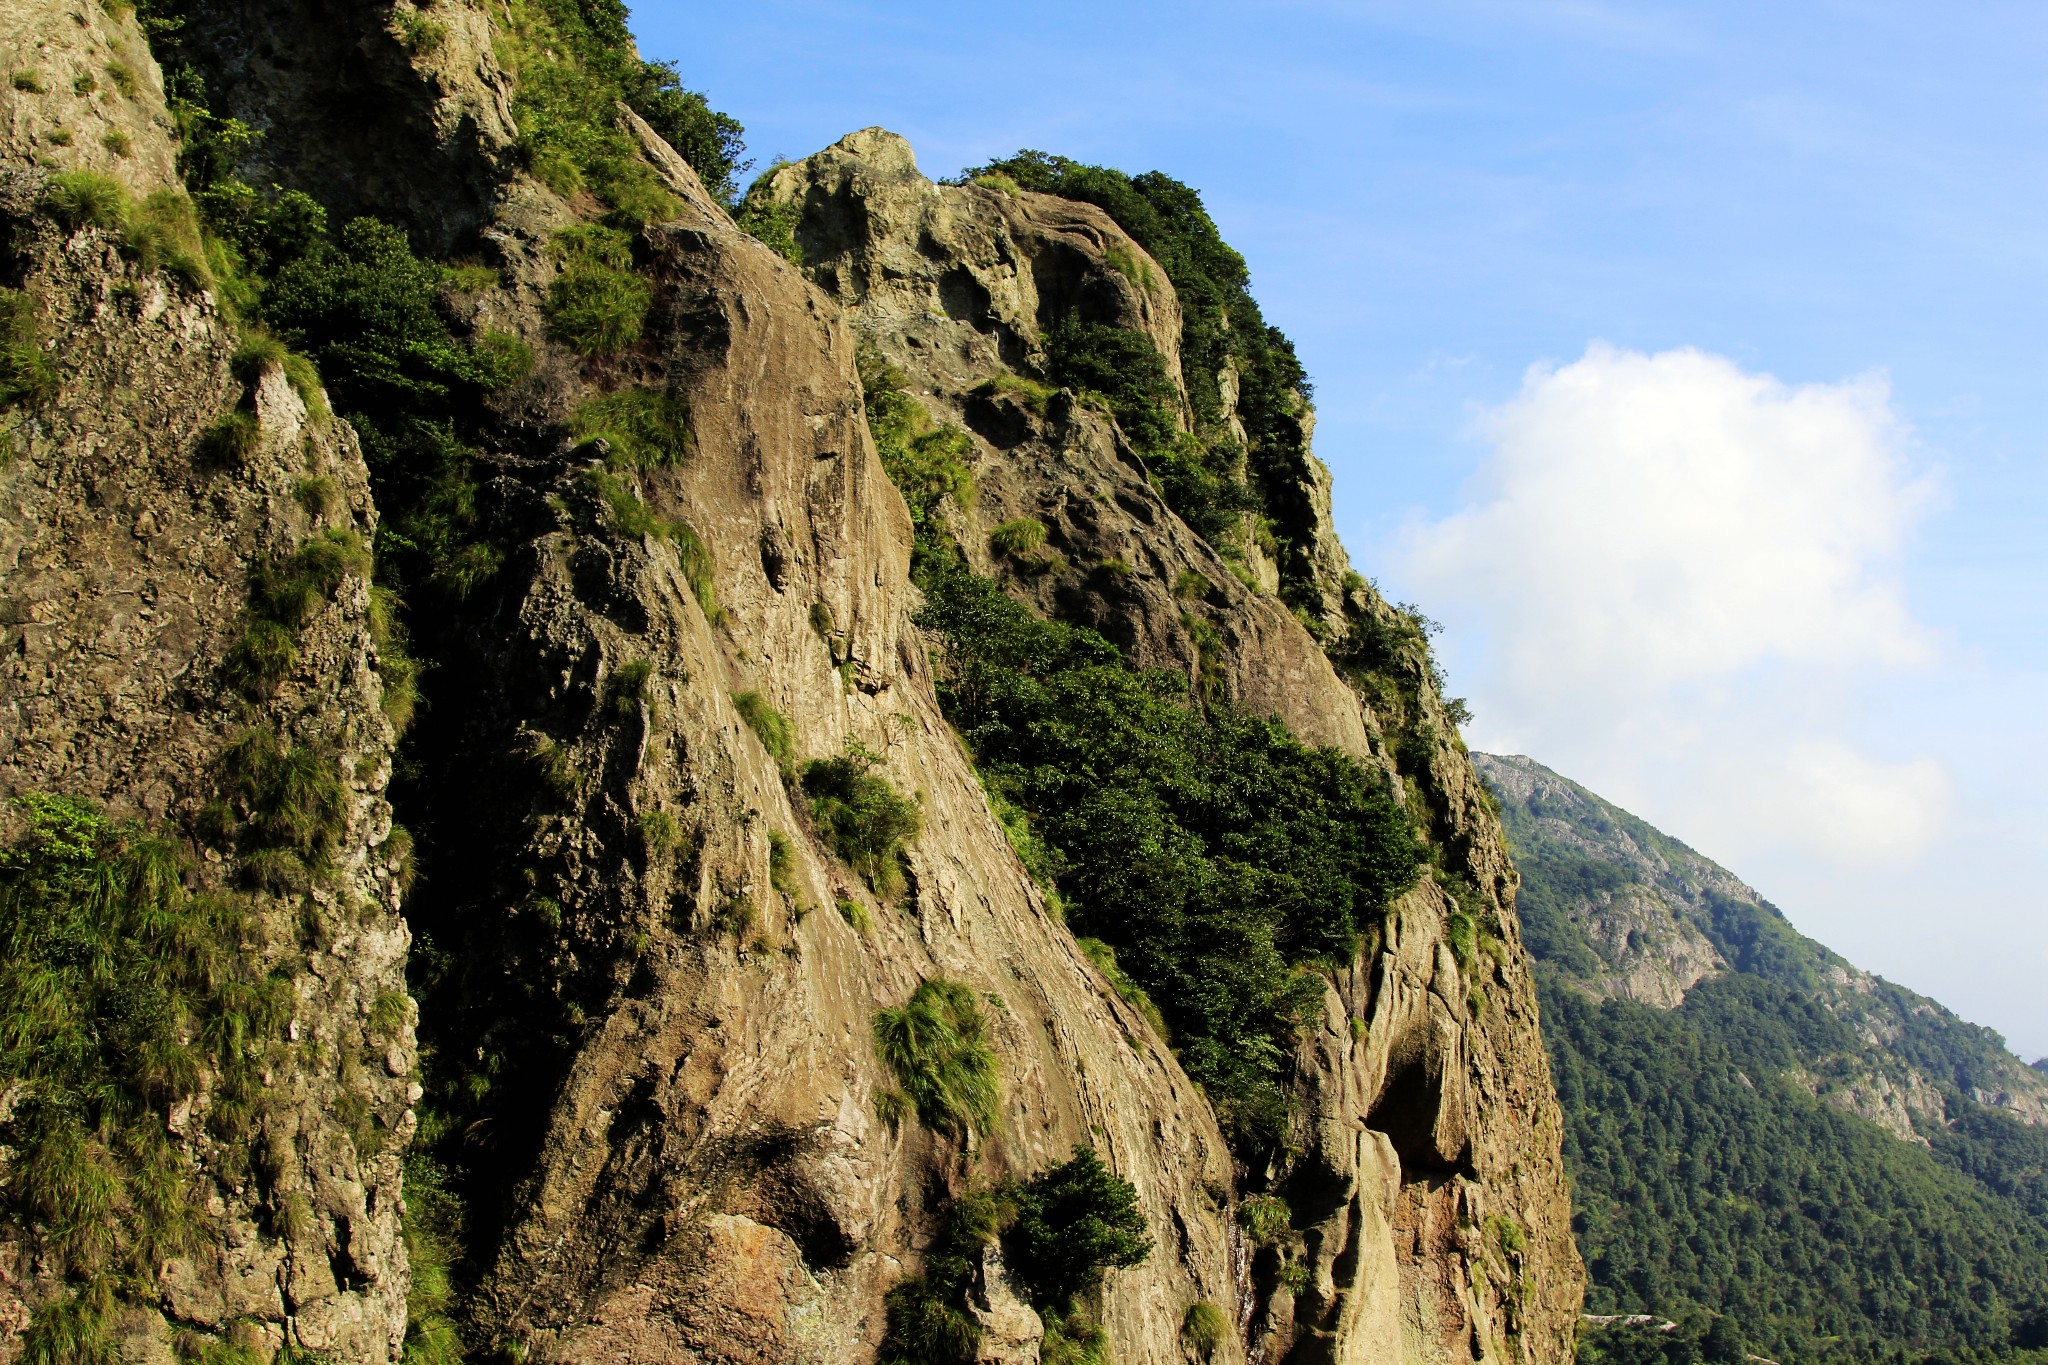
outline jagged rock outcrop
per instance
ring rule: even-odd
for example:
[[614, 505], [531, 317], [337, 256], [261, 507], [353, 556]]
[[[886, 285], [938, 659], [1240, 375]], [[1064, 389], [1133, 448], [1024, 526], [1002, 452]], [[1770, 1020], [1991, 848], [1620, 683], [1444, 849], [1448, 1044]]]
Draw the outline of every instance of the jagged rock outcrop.
[[[231, 373], [238, 329], [206, 287], [202, 262], [152, 259], [115, 217], [114, 194], [181, 200], [160, 77], [131, 13], [110, 6], [0, 5], [0, 50], [15, 76], [0, 163], [0, 206], [13, 230], [5, 283], [22, 293], [55, 384], [9, 414], [0, 472], [0, 793], [88, 797], [117, 817], [190, 841], [195, 886], [234, 889], [253, 867], [232, 838], [202, 834], [252, 736], [336, 781], [325, 863], [309, 881], [273, 856], [264, 889], [248, 890], [260, 929], [240, 950], [288, 982], [289, 1025], [262, 1063], [265, 1098], [249, 1136], [231, 1140], [212, 1132], [210, 1080], [173, 1110], [170, 1129], [202, 1210], [190, 1248], [163, 1267], [159, 1308], [121, 1319], [124, 1358], [163, 1359], [173, 1328], [238, 1336], [270, 1349], [289, 1341], [347, 1359], [388, 1360], [404, 1335], [408, 1264], [399, 1231], [400, 1154], [412, 1131], [413, 1045], [402, 976], [408, 943], [384, 798], [394, 731], [382, 711], [368, 581], [358, 566], [341, 575], [296, 624], [295, 661], [258, 694], [235, 687], [226, 667], [248, 625], [254, 576], [312, 542], [360, 547], [377, 522], [353, 432], [328, 416], [317, 388], [300, 394], [274, 362], [259, 360]], [[0, 1316], [15, 1333], [64, 1292], [16, 1228], [8, 1231]], [[60, 176], [100, 174], [105, 204], [95, 221], [61, 221], [48, 204]], [[249, 436], [231, 455], [209, 450], [208, 433], [239, 407]], [[36, 1094], [26, 1083], [7, 1091], [8, 1112]], [[0, 1359], [20, 1349], [17, 1334], [0, 1343]]]
[[[572, 349], [552, 321], [578, 237], [605, 209], [583, 188], [533, 174], [493, 9], [227, 0], [192, 5], [177, 39], [219, 112], [260, 129], [243, 173], [400, 224], [426, 252], [484, 262], [439, 299], [460, 337], [523, 343], [533, 366], [489, 398], [463, 503], [489, 568], [415, 611], [435, 658], [400, 797], [421, 822], [423, 877], [406, 914], [434, 932], [445, 1084], [496, 1096], [454, 1137], [470, 1168], [476, 1343], [553, 1361], [865, 1361], [883, 1336], [886, 1291], [919, 1268], [947, 1205], [979, 1181], [1042, 1170], [1087, 1141], [1136, 1192], [1153, 1253], [1108, 1278], [1101, 1319], [1117, 1361], [1184, 1361], [1198, 1305], [1231, 1325], [1210, 1360], [1558, 1361], [1570, 1351], [1579, 1294], [1555, 1115], [1499, 832], [1438, 697], [1421, 638], [1384, 650], [1400, 696], [1361, 694], [1310, 629], [1403, 635], [1402, 617], [1349, 574], [1328, 522], [1326, 471], [1292, 470], [1300, 615], [1272, 595], [1281, 567], [1249, 555], [1251, 586], [1170, 511], [1111, 421], [1070, 393], [1035, 404], [975, 388], [1003, 371], [1034, 372], [1045, 325], [1063, 314], [1142, 329], [1179, 375], [1180, 306], [1164, 273], [1102, 212], [1057, 198], [926, 182], [900, 138], [871, 131], [775, 175], [772, 191], [798, 207], [808, 272], [743, 233], [645, 122], [618, 111], [662, 212], [609, 229], [651, 301], [632, 340]], [[16, 423], [0, 545], [8, 631], [6, 785], [87, 794], [200, 839], [203, 880], [247, 876], [252, 851], [218, 830], [220, 755], [252, 729], [332, 762], [348, 792], [328, 865], [302, 885], [258, 890], [272, 936], [248, 949], [290, 975], [300, 1006], [264, 1128], [264, 1179], [218, 1189], [217, 1236], [163, 1272], [144, 1335], [180, 1327], [388, 1362], [405, 1332], [398, 1149], [414, 1130], [413, 1015], [390, 1010], [408, 940], [385, 788], [392, 774], [368, 581], [352, 568], [297, 626], [293, 671], [258, 688], [227, 675], [260, 572], [315, 537], [365, 542], [379, 518], [354, 435], [259, 355], [231, 376], [236, 330], [200, 282], [128, 260], [114, 226], [61, 229], [43, 206], [48, 158], [121, 176], [134, 196], [178, 189], [161, 80], [131, 19], [19, 2], [0, 5], [23, 67], [50, 67], [48, 104], [16, 95], [5, 207], [31, 230], [15, 267], [65, 384]], [[1283, 1169], [1237, 1170], [1205, 1096], [1044, 903], [939, 708], [909, 572], [911, 522], [867, 431], [855, 350], [865, 341], [906, 369], [934, 417], [974, 432], [980, 499], [957, 528], [973, 563], [1043, 611], [1095, 625], [1145, 664], [1178, 667], [1246, 707], [1394, 773], [1446, 869], [1405, 896], [1366, 957], [1329, 975], [1322, 1019], [1296, 1058], [1302, 1149]], [[936, 976], [981, 1000], [1003, 1079], [999, 1120], [970, 1146], [887, 1113], [873, 1020]], [[922, 813], [902, 898], [879, 896], [822, 840], [790, 771], [853, 741]], [[594, 401], [647, 394], [688, 413], [687, 451], [628, 470], [579, 430]], [[1035, 1361], [1043, 1326], [986, 1251], [969, 1298], [987, 1360]], [[1248, 1245], [1236, 1219], [1241, 1194], [1272, 1184], [1289, 1198], [1300, 1278]], [[1027, 514], [1045, 522], [1057, 561], [1031, 572], [990, 552], [987, 529]], [[1466, 887], [1501, 921], [1494, 952], [1453, 952]], [[770, 752], [737, 698], [788, 720], [790, 752]], [[80, 73], [113, 59], [138, 79], [88, 99]], [[207, 466], [236, 410], [238, 462]]]
[[[969, 560], [1042, 610], [1095, 625], [1144, 664], [1213, 673], [1226, 697], [1283, 718], [1296, 733], [1396, 769], [1380, 720], [1338, 673], [1306, 625], [1269, 593], [1241, 584], [1218, 554], [1170, 511], [1110, 420], [1065, 392], [1043, 405], [986, 385], [1008, 371], [1043, 377], [1043, 330], [1069, 311], [1147, 331], [1176, 375], [1181, 363], [1171, 284], [1138, 244], [1093, 206], [986, 185], [937, 186], [918, 173], [909, 146], [893, 134], [868, 129], [772, 174], [764, 192], [799, 211], [796, 233], [812, 276], [850, 310], [858, 334], [906, 371], [933, 417], [974, 433], [976, 498], [955, 529]], [[1312, 1273], [1299, 1290], [1262, 1278], [1247, 1305], [1254, 1351], [1263, 1358], [1306, 1360], [1469, 1359], [1504, 1350], [1535, 1360], [1561, 1357], [1575, 1327], [1577, 1270], [1558, 1160], [1559, 1125], [1538, 1040], [1531, 983], [1513, 933], [1498, 965], [1485, 958], [1489, 1003], [1473, 1017], [1476, 982], [1445, 945], [1452, 899], [1429, 881], [1402, 901], [1380, 951], [1331, 979], [1323, 1026], [1303, 1047], [1304, 1152], [1283, 1180]], [[1513, 878], [1498, 831], [1417, 655], [1422, 744], [1409, 746], [1409, 779], [1424, 784], [1449, 861], [1506, 904]], [[1343, 562], [1323, 501], [1316, 543], [1331, 595], [1377, 621], [1393, 613]], [[1053, 557], [1025, 564], [990, 549], [989, 530], [1022, 515], [1042, 521]], [[1191, 572], [1206, 582], [1200, 594], [1181, 587]], [[1327, 487], [1318, 465], [1308, 483]]]

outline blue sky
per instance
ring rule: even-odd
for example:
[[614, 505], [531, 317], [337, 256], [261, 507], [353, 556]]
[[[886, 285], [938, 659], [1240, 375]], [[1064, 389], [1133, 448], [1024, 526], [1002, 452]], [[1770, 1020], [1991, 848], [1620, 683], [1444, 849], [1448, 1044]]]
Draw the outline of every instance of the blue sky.
[[[1526, 750], [1727, 862], [1831, 947], [2003, 1031], [2028, 1058], [2048, 1051], [2043, 770], [2048, 770], [2048, 390], [2048, 10], [2015, 3], [1604, 3], [1600, 0], [986, 6], [842, 3], [666, 4], [648, 0], [634, 11], [641, 44], [746, 124], [753, 155], [799, 157], [871, 123], [904, 133], [934, 177], [1028, 145], [1134, 171], [1159, 168], [1194, 185], [1249, 264], [1266, 314], [1293, 337], [1317, 385], [1318, 451], [1336, 473], [1338, 527], [1362, 570], [1441, 620], [1453, 688], [1472, 697], [1475, 745]], [[1628, 653], [1628, 640], [1662, 632], [1663, 652]]]

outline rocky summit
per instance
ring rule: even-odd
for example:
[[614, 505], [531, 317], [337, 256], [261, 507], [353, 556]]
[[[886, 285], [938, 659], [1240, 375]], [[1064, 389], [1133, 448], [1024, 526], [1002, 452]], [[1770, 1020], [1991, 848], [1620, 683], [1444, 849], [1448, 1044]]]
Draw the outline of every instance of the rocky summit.
[[736, 191], [720, 117], [632, 47], [619, 6], [561, 1], [153, 0], [138, 5], [0, 0], [10, 87], [0, 157], [7, 244], [0, 396], [0, 783], [9, 799], [0, 864], [0, 1361], [1559, 1362], [1574, 1349], [1582, 1290], [1554, 1096], [1503, 832], [1447, 711], [1423, 623], [1352, 572], [1332, 530], [1305, 379], [1189, 188], [1032, 154], [938, 185], [899, 136], [869, 128]]

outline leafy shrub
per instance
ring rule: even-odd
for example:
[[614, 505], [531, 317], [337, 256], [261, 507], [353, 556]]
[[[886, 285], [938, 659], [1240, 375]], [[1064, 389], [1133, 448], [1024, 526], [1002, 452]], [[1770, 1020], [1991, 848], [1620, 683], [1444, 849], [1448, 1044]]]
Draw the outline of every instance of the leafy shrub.
[[609, 444], [611, 461], [634, 468], [651, 469], [681, 464], [691, 446], [688, 405], [681, 400], [648, 390], [630, 389], [595, 397], [580, 404], [570, 421], [571, 433], [580, 441], [603, 439]]
[[0, 1193], [59, 1292], [29, 1324], [24, 1359], [102, 1360], [117, 1296], [151, 1284], [163, 1259], [192, 1250], [204, 1229], [190, 1164], [168, 1133], [171, 1108], [208, 1087], [208, 1125], [224, 1145], [244, 1145], [264, 1091], [263, 1072], [297, 1003], [287, 978], [262, 975], [243, 942], [263, 932], [246, 903], [234, 897], [189, 892], [177, 846], [113, 824], [87, 803], [45, 795], [17, 798], [21, 831], [0, 854], [0, 1015], [0, 1077], [19, 1099], [0, 1128], [14, 1156]]
[[794, 762], [794, 730], [788, 719], [776, 710], [760, 692], [750, 690], [734, 694], [732, 700], [739, 715], [781, 769], [787, 774]]
[[1147, 1259], [1152, 1245], [1134, 1187], [1114, 1174], [1086, 1144], [1077, 1146], [1069, 1160], [1035, 1175], [1015, 1190], [1016, 1218], [1004, 1240], [1006, 1260], [1035, 1303], [1065, 1309], [1098, 1288], [1105, 1270], [1134, 1266]]
[[639, 342], [652, 301], [652, 288], [633, 271], [630, 239], [623, 231], [595, 226], [566, 229], [556, 235], [555, 248], [562, 261], [561, 271], [551, 286], [542, 311], [553, 337], [579, 354], [593, 357], [615, 355]]
[[1412, 826], [1384, 778], [1337, 751], [1303, 746], [1276, 722], [1191, 698], [1186, 677], [1132, 670], [1112, 644], [1090, 631], [1046, 620], [945, 556], [927, 552], [919, 579], [927, 598], [918, 622], [944, 644], [936, 662], [941, 701], [989, 785], [1028, 812], [1032, 828], [1056, 856], [1058, 886], [1081, 932], [1114, 946], [1117, 963], [1163, 1010], [1184, 1066], [1206, 1087], [1240, 1148], [1278, 1140], [1290, 1104], [1280, 1078], [1298, 1025], [1321, 1001], [1321, 983], [1292, 965], [1319, 959], [1350, 961], [1359, 941], [1416, 875], [1419, 848]]
[[735, 219], [737, 226], [766, 245], [789, 262], [800, 267], [805, 264], [805, 252], [794, 236], [802, 214], [796, 205], [779, 202], [769, 197], [765, 187], [765, 174], [745, 198]]
[[842, 755], [810, 762], [803, 771], [802, 782], [814, 820], [827, 844], [879, 894], [890, 897], [900, 890], [902, 875], [898, 865], [903, 844], [918, 837], [923, 817], [917, 803], [899, 795], [883, 776], [876, 772], [881, 757], [850, 738]]
[[0, 408], [20, 406], [37, 407], [49, 402], [58, 394], [59, 382], [55, 368], [39, 343], [32, 297], [24, 291], [0, 288]]
[[1020, 556], [1037, 550], [1045, 543], [1046, 529], [1043, 523], [1033, 517], [1023, 517], [1001, 523], [990, 531], [988, 539], [990, 553], [999, 556]]
[[878, 1010], [872, 1025], [877, 1053], [900, 1087], [882, 1096], [885, 1116], [893, 1119], [907, 1104], [925, 1127], [966, 1141], [993, 1128], [997, 1119], [999, 1098], [998, 1066], [974, 992], [960, 983], [928, 977], [903, 1006]]

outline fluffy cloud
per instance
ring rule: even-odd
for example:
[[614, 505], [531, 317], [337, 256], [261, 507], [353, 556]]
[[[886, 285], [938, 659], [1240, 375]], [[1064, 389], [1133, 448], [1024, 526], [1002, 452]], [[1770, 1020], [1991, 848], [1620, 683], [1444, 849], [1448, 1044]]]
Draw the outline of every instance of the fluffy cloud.
[[1397, 578], [1449, 624], [1452, 673], [1473, 693], [1478, 745], [1528, 752], [1655, 818], [1686, 819], [1734, 853], [1790, 843], [1837, 858], [1911, 854], [1937, 833], [1949, 796], [1941, 767], [1921, 757], [1867, 753], [1844, 732], [1845, 715], [1870, 677], [1931, 662], [1936, 644], [1907, 609], [1898, 567], [1903, 542], [1930, 495], [1900, 454], [1906, 437], [1881, 378], [1793, 387], [1694, 349], [1647, 355], [1596, 345], [1572, 365], [1532, 369], [1519, 395], [1483, 422], [1493, 453], [1460, 512], [1406, 529], [1399, 546]]

